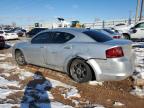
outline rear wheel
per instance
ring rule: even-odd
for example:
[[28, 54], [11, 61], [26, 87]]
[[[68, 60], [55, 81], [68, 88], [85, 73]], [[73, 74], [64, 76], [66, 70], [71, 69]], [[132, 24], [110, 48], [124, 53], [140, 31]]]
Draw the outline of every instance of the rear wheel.
[[83, 60], [77, 59], [76, 59], [73, 61], [72, 62], [70, 66], [69, 71], [71, 76], [76, 82], [80, 82], [80, 83], [84, 82], [88, 82], [88, 81], [92, 80], [92, 73], [91, 69], [87, 63]]
[[27, 64], [24, 57], [23, 53], [19, 50], [16, 50], [15, 55], [15, 59], [17, 63], [17, 64], [23, 66]]

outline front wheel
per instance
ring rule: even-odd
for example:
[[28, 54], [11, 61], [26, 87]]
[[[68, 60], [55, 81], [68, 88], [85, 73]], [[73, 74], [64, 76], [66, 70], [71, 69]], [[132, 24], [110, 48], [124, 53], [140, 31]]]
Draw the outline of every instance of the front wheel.
[[73, 61], [72, 62], [69, 69], [71, 77], [77, 82], [82, 83], [83, 82], [87, 82], [91, 80], [92, 80], [92, 73], [91, 69], [87, 63], [83, 60], [77, 59], [76, 59]]
[[22, 66], [26, 65], [26, 63], [23, 53], [19, 50], [18, 49], [15, 53], [15, 59], [17, 63], [17, 64]]

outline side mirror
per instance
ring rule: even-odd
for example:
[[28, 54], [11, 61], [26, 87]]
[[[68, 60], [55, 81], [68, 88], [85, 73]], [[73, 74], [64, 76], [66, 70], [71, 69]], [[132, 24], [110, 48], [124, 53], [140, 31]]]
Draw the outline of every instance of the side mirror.
[[132, 32], [135, 33], [138, 31], [135, 29], [133, 29]]
[[136, 33], [137, 31], [135, 27], [134, 27], [130, 28], [130, 29], [132, 33]]

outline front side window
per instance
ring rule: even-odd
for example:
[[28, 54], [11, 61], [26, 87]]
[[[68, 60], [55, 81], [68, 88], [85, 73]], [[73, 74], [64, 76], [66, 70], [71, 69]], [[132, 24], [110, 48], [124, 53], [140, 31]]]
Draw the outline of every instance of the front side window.
[[104, 42], [112, 40], [112, 38], [105, 34], [97, 31], [91, 30], [87, 31], [82, 32], [96, 41], [99, 42]]
[[52, 41], [52, 43], [64, 43], [74, 38], [74, 35], [68, 33], [62, 32], [53, 32]]
[[135, 28], [144, 28], [144, 23], [140, 23], [136, 25]]
[[44, 44], [52, 42], [51, 41], [51, 33], [49, 32], [43, 32], [45, 33], [41, 33], [37, 35], [37, 36], [32, 39], [31, 43], [34, 44]]

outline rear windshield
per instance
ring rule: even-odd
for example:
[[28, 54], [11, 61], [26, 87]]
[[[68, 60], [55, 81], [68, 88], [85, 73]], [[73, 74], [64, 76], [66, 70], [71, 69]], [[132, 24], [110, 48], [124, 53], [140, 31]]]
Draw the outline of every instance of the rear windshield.
[[105, 31], [111, 34], [116, 34], [116, 33], [108, 29], [102, 29]]
[[84, 31], [83, 33], [87, 35], [93, 39], [98, 42], [104, 42], [112, 40], [112, 38], [107, 35], [97, 31], [91, 30], [89, 31]]

